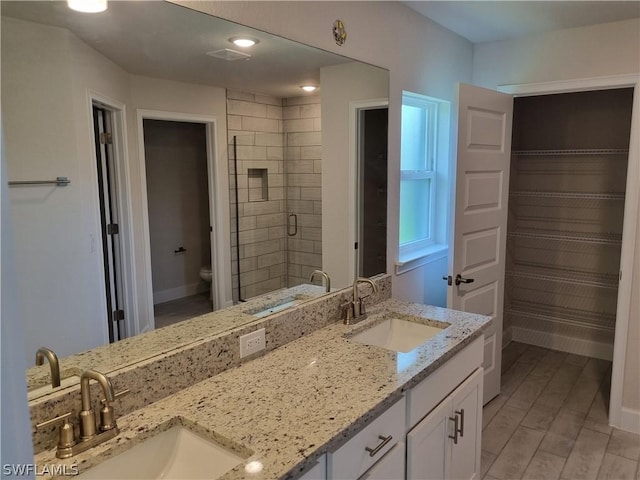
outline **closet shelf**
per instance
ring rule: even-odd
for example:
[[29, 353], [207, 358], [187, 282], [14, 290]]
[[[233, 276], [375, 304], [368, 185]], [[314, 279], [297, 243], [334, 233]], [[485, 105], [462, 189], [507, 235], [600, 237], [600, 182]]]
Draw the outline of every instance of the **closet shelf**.
[[600, 311], [589, 310], [551, 305], [543, 302], [520, 300], [512, 300], [505, 305], [505, 309], [518, 312], [522, 314], [535, 315], [539, 315], [543, 317], [551, 317], [560, 318], [570, 322], [580, 323], [600, 326], [605, 327], [615, 327], [616, 313], [608, 313]]
[[513, 278], [537, 280], [547, 282], [562, 283], [566, 284], [617, 290], [618, 286], [617, 278], [612, 275], [593, 275], [568, 271], [556, 270], [555, 273], [540, 273], [539, 271], [522, 269], [519, 266], [517, 270], [508, 270], [505, 272], [507, 277]]
[[605, 324], [601, 324], [590, 322], [586, 322], [582, 319], [578, 320], [562, 316], [542, 313], [525, 308], [515, 307], [517, 308], [506, 308], [505, 313], [512, 316], [519, 316], [542, 321], [548, 321], [559, 324], [605, 332], [615, 332], [615, 318], [612, 323]]
[[542, 198], [565, 199], [605, 200], [625, 200], [625, 194], [616, 192], [604, 193], [569, 192], [536, 191], [513, 191], [509, 193], [511, 197], [525, 197]]
[[572, 242], [592, 244], [615, 245], [621, 245], [621, 234], [600, 234], [577, 232], [553, 232], [545, 230], [516, 230], [508, 232], [508, 236], [514, 238], [529, 238], [546, 240]]
[[558, 149], [556, 150], [522, 150], [512, 151], [512, 155], [517, 156], [568, 156], [591, 155], [628, 155], [628, 149]]

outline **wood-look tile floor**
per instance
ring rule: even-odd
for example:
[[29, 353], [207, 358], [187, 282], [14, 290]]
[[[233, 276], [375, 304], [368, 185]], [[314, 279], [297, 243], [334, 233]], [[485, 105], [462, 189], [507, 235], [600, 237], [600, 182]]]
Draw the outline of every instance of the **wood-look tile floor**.
[[191, 318], [208, 313], [212, 311], [212, 302], [209, 298], [209, 293], [202, 293], [159, 304], [154, 305], [154, 311], [155, 327], [160, 328], [169, 325]]
[[538, 479], [551, 480], [603, 479], [620, 480], [639, 480], [640, 436], [609, 427], [607, 417], [611, 375], [611, 362], [551, 350], [512, 341], [503, 351], [502, 389], [500, 394], [483, 408], [482, 461], [482, 478], [488, 480]]

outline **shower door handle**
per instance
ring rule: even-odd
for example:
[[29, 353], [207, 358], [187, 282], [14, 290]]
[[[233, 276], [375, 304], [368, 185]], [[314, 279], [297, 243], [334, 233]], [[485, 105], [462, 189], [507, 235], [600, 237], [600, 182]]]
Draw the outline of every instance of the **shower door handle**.
[[[293, 236], [297, 235], [298, 228], [297, 215], [295, 214], [290, 214], [288, 215], [287, 228], [287, 232], [288, 236]], [[293, 228], [293, 233], [292, 230], [292, 226]], [[292, 222], [293, 219], [293, 224]]]

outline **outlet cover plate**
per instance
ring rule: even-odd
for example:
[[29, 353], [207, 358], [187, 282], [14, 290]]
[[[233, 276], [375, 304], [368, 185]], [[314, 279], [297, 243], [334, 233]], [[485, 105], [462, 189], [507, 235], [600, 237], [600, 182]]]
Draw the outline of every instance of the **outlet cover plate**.
[[262, 328], [257, 331], [240, 336], [240, 359], [265, 349], [265, 328]]

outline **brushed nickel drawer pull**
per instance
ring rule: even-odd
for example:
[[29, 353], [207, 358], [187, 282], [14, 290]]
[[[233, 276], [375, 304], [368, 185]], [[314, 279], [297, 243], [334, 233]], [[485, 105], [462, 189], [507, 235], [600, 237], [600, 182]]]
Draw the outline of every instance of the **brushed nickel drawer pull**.
[[459, 418], [457, 414], [453, 418], [449, 417], [449, 420], [454, 422], [454, 432], [453, 436], [448, 434], [448, 438], [452, 439], [454, 441], [454, 445], [458, 443], [459, 423]]
[[370, 457], [372, 457], [376, 455], [381, 449], [391, 441], [393, 437], [390, 435], [386, 437], [379, 435], [378, 438], [383, 441], [382, 442], [374, 448], [366, 447], [365, 450], [369, 452]]
[[458, 433], [460, 434], [460, 438], [464, 436], [464, 409], [459, 410], [461, 411], [455, 411], [456, 416], [460, 415], [460, 423]]

